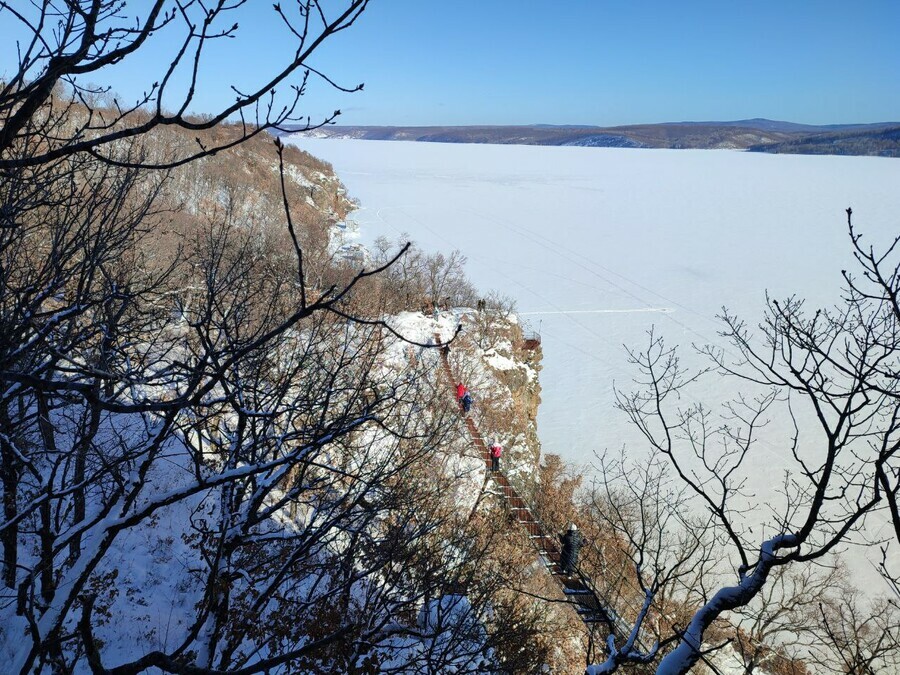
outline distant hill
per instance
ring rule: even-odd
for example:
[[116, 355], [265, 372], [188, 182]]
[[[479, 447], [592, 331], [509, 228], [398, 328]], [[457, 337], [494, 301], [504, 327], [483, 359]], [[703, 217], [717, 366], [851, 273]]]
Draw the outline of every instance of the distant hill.
[[751, 146], [748, 150], [759, 152], [803, 154], [860, 155], [872, 156], [900, 157], [900, 124], [884, 128], [845, 131], [832, 133], [818, 133], [776, 143]]
[[516, 126], [328, 126], [309, 132], [310, 136], [324, 138], [346, 138], [370, 140], [399, 140], [423, 142], [572, 146], [651, 148], [732, 149], [784, 153], [839, 154], [899, 156], [897, 133], [900, 128], [900, 123], [886, 123], [851, 125], [809, 125], [757, 118], [737, 121], [680, 122], [612, 127], [540, 124]]
[[779, 133], [820, 133], [828, 131], [861, 130], [876, 130], [899, 125], [895, 122], [864, 124], [810, 125], [784, 121], [771, 120], [763, 118], [754, 118], [745, 120], [731, 121], [687, 122], [665, 123], [663, 125], [681, 125], [688, 126], [693, 125], [750, 128]]

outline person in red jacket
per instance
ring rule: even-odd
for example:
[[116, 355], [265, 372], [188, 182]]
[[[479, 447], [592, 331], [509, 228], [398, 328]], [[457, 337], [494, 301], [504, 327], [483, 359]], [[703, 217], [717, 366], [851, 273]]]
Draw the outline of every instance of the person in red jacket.
[[499, 468], [500, 458], [502, 454], [502, 447], [498, 440], [494, 440], [489, 449], [491, 458], [491, 472], [498, 472]]
[[464, 414], [468, 413], [472, 404], [472, 398], [467, 388], [461, 383], [457, 383], [457, 398], [458, 402], [462, 407]]

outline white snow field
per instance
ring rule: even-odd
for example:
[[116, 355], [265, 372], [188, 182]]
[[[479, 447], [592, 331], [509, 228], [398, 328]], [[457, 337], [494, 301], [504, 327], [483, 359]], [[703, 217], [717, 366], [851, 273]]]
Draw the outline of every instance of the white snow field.
[[[689, 364], [699, 362], [689, 352], [691, 343], [716, 342], [717, 313], [723, 305], [755, 324], [762, 312], [766, 292], [779, 299], [795, 292], [817, 307], [838, 301], [842, 269], [853, 269], [844, 209], [852, 205], [855, 225], [872, 243], [885, 242], [900, 231], [900, 161], [886, 158], [775, 155], [717, 151], [470, 145], [293, 138], [292, 142], [331, 163], [361, 208], [351, 218], [360, 224], [363, 241], [408, 234], [426, 250], [461, 250], [468, 258], [467, 272], [479, 289], [495, 289], [514, 298], [522, 318], [543, 334], [542, 401], [538, 423], [544, 453], [558, 453], [571, 462], [590, 464], [595, 452], [627, 446], [629, 454], [642, 452], [641, 441], [614, 404], [614, 386], [628, 387], [634, 374], [622, 345], [638, 346], [646, 344], [645, 332], [654, 324], [670, 344], [679, 344]], [[757, 500], [766, 503], [782, 483], [791, 432], [786, 420], [775, 419], [755, 450], [749, 478]], [[731, 393], [732, 382], [715, 378], [695, 397], [714, 402]]]

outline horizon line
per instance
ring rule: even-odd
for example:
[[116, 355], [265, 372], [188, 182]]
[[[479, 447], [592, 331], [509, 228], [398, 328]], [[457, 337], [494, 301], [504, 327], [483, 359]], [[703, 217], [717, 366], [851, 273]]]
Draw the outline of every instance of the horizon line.
[[333, 122], [325, 126], [352, 127], [390, 128], [430, 128], [434, 127], [473, 128], [531, 128], [535, 127], [578, 128], [594, 128], [603, 129], [646, 126], [675, 125], [732, 125], [745, 122], [764, 122], [778, 124], [785, 124], [806, 127], [831, 128], [839, 127], [900, 126], [900, 121], [886, 120], [871, 122], [838, 122], [818, 124], [758, 117], [729, 120], [690, 120], [654, 122], [637, 122], [621, 124], [606, 124], [550, 123], [545, 122], [496, 124], [496, 123], [445, 124], [438, 123], [418, 124], [345, 124]]

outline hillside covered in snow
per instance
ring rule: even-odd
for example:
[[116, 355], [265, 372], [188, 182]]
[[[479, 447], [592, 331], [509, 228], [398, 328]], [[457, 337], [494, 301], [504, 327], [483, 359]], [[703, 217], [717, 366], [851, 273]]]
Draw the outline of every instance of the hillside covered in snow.
[[[581, 633], [569, 612], [546, 605], [547, 581], [528, 538], [507, 527], [490, 475], [464, 424], [451, 383], [439, 367], [439, 339], [450, 344], [453, 367], [473, 391], [477, 424], [505, 445], [505, 471], [533, 481], [540, 452], [536, 434], [539, 356], [523, 349], [521, 328], [507, 304], [479, 300], [457, 257], [400, 246], [347, 250], [345, 216], [352, 206], [328, 164], [260, 137], [215, 160], [208, 158], [167, 174], [123, 171], [101, 162], [55, 164], [40, 176], [45, 190], [57, 190], [60, 202], [26, 201], [15, 204], [16, 237], [3, 239], [2, 417], [3, 583], [0, 593], [0, 658], [6, 672], [384, 672], [533, 672], [577, 658]], [[173, 131], [168, 148], [191, 141]]]

